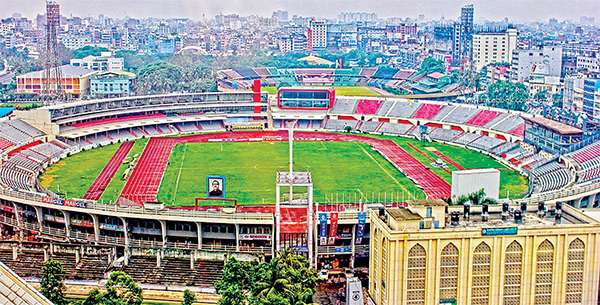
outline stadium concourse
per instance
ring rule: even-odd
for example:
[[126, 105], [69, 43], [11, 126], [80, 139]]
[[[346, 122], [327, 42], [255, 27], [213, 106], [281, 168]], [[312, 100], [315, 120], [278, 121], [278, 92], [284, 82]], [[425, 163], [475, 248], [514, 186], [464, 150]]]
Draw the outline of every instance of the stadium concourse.
[[[121, 204], [133, 204], [142, 205], [146, 202], [152, 202], [157, 201], [158, 190], [173, 147], [180, 143], [205, 142], [223, 140], [241, 142], [271, 140], [288, 141], [287, 131], [249, 131], [245, 132], [206, 134], [194, 135], [175, 138], [151, 138], [146, 147], [134, 171], [122, 190], [119, 200]], [[358, 141], [369, 145], [378, 151], [404, 174], [422, 188], [428, 199], [450, 198], [450, 184], [428, 169], [406, 151], [390, 140], [383, 140], [349, 134], [335, 134], [311, 132], [296, 132], [294, 139], [302, 141]]]

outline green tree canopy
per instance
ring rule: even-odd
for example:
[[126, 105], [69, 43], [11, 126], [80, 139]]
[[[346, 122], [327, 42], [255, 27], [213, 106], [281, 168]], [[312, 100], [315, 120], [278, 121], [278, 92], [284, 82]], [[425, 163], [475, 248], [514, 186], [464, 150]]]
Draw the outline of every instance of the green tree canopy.
[[428, 57], [423, 60], [418, 70], [418, 73], [427, 75], [434, 72], [440, 72], [440, 73], [444, 72], [444, 65], [442, 61], [441, 60], [437, 60], [432, 57]]
[[196, 295], [193, 293], [188, 289], [186, 289], [183, 294], [183, 300], [181, 304], [184, 305], [192, 305], [196, 300]]
[[102, 293], [96, 289], [92, 290], [89, 294], [87, 298], [83, 301], [82, 305], [142, 305], [143, 299], [142, 290], [129, 275], [121, 271], [116, 271], [111, 273], [110, 277], [105, 286], [106, 292]]
[[529, 95], [527, 87], [523, 84], [519, 83], [515, 83], [508, 81], [497, 81], [488, 87], [488, 91], [480, 96], [480, 101], [481, 101], [490, 106], [514, 110], [526, 110], [526, 103], [529, 99]]
[[267, 262], [263, 262], [256, 266], [231, 258], [226, 264], [222, 280], [215, 284], [216, 291], [223, 297], [219, 300], [219, 305], [262, 305], [266, 304], [299, 305], [312, 304], [317, 278], [317, 272], [309, 267], [309, 263], [307, 259], [290, 250], [278, 251], [278, 256]]
[[66, 287], [64, 283], [66, 273], [61, 263], [52, 259], [47, 260], [42, 268], [42, 277], [40, 285], [41, 287], [41, 292], [46, 298], [52, 302], [57, 305], [62, 305], [67, 303], [65, 299], [65, 293]]
[[108, 49], [104, 47], [86, 46], [82, 48], [81, 48], [71, 51], [72, 55], [71, 53], [72, 58], [79, 59], [83, 58], [90, 55], [95, 56], [100, 56], [101, 52], [105, 52], [109, 51]]

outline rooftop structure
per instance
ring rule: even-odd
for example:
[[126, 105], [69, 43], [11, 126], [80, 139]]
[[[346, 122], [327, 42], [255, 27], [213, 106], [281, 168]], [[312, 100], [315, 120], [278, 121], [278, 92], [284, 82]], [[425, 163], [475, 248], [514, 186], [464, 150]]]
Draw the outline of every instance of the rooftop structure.
[[525, 205], [459, 206], [449, 207], [439, 201], [408, 202], [407, 208], [389, 208], [371, 212], [371, 243], [369, 292], [376, 304], [545, 304], [566, 303], [595, 304], [598, 298], [597, 291], [600, 269], [594, 262], [595, 253], [600, 245], [596, 239], [588, 236], [600, 232], [600, 223], [576, 210], [558, 203], [547, 206], [542, 202], [536, 208]]

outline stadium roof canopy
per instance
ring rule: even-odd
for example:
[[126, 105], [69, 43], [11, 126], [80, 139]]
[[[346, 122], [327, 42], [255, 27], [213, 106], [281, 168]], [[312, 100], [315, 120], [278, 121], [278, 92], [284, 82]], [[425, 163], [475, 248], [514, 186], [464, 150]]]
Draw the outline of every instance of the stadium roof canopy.
[[308, 56], [298, 59], [298, 61], [306, 61], [311, 64], [322, 65], [332, 65], [335, 63], [328, 60], [318, 57], [310, 55], [311, 56]]
[[[87, 69], [70, 65], [64, 65], [59, 67], [63, 78], [78, 77], [76, 78], [85, 77], [97, 73], [97, 71]], [[36, 71], [23, 74], [18, 76], [18, 78], [43, 78], [45, 75], [44, 70], [39, 70], [41, 71]]]
[[531, 117], [533, 118], [522, 117], [527, 121], [529, 121], [543, 126], [549, 129], [556, 131], [561, 134], [578, 134], [583, 132], [581, 129], [556, 121], [543, 117]]

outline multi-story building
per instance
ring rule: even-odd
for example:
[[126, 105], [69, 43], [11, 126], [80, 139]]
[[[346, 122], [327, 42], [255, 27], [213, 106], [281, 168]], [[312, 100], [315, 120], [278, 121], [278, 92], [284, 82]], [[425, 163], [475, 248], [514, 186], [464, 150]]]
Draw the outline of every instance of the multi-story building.
[[546, 205], [530, 206], [475, 206], [466, 211], [462, 206], [448, 207], [442, 200], [408, 202], [408, 208], [393, 208], [370, 212], [371, 219], [369, 281], [369, 293], [377, 305], [426, 304], [597, 304], [600, 269], [596, 256], [600, 243], [596, 235], [600, 233], [600, 223], [569, 206]]
[[513, 51], [513, 57], [511, 67], [511, 80], [519, 82], [529, 81], [536, 78], [553, 77], [560, 77], [562, 68], [562, 47], [550, 46], [545, 46], [541, 49], [535, 50], [522, 50], [518, 49]]
[[326, 22], [324, 21], [310, 20], [310, 39], [309, 44], [312, 51], [321, 51], [327, 47], [327, 29], [328, 27]]
[[600, 79], [594, 78], [596, 79], [587, 79], [584, 81], [583, 102], [583, 111], [587, 114], [596, 119], [600, 119]]
[[[61, 85], [66, 93], [75, 97], [79, 97], [88, 93], [90, 85], [90, 77], [97, 72], [95, 71], [70, 65], [64, 65], [60, 67]], [[56, 84], [47, 84], [45, 76], [48, 70], [42, 70], [27, 73], [17, 76], [17, 94], [40, 94], [48, 90], [47, 87], [56, 87]]]
[[69, 49], [77, 49], [82, 48], [86, 46], [91, 46], [95, 45], [92, 41], [91, 37], [85, 36], [65, 36], [61, 38], [61, 41], [64, 46]]
[[581, 54], [577, 56], [576, 66], [578, 71], [595, 72], [600, 72], [600, 52], [594, 52], [588, 52]]
[[586, 77], [583, 75], [574, 75], [572, 76], [566, 76], [564, 79], [563, 104], [563, 108], [569, 110], [577, 112], [581, 112], [583, 109], [583, 96], [584, 82]]
[[117, 58], [113, 57], [111, 52], [101, 52], [101, 56], [95, 56], [89, 55], [82, 59], [71, 59], [70, 63], [74, 66], [96, 71], [118, 71], [124, 69], [124, 58]]
[[99, 73], [91, 77], [90, 82], [90, 96], [94, 98], [102, 98], [123, 97], [128, 96], [132, 93], [130, 89], [131, 81], [135, 78], [135, 74], [122, 71], [110, 71], [108, 72]]
[[512, 60], [512, 54], [516, 47], [518, 36], [517, 29], [509, 29], [503, 33], [481, 33], [473, 35], [473, 62], [477, 71], [479, 71], [484, 67], [491, 63], [499, 63], [503, 62], [510, 63]]
[[461, 8], [461, 17], [460, 22], [455, 24], [453, 30], [453, 65], [458, 66], [472, 59], [473, 30], [473, 20], [474, 8], [472, 4], [471, 5], [467, 5]]

